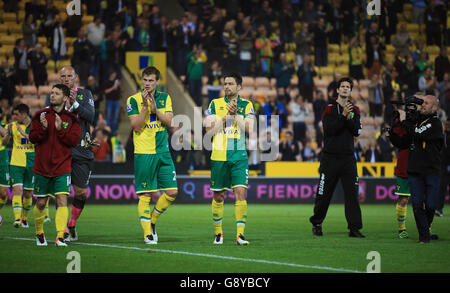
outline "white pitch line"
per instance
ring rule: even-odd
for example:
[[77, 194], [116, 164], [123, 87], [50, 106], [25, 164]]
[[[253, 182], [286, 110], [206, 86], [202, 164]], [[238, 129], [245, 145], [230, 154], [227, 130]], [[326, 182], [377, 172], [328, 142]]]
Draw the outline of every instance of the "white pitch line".
[[[287, 263], [267, 260], [255, 259], [241, 258], [237, 257], [216, 255], [211, 254], [197, 253], [182, 251], [178, 251], [162, 249], [146, 248], [124, 246], [104, 244], [94, 243], [75, 242], [71, 242], [70, 245], [77, 244], [75, 245], [95, 246], [97, 247], [114, 248], [132, 250], [157, 252], [173, 254], [178, 254], [192, 256], [196, 256], [214, 258], [219, 259], [239, 261], [259, 263], [277, 265], [304, 268], [322, 270], [339, 272], [348, 273], [365, 273], [361, 271], [340, 268], [326, 267], [322, 266], [306, 265], [291, 263]], [[0, 236], [0, 238], [7, 239], [29, 241], [35, 241], [35, 239], [25, 238], [21, 238], [4, 236]], [[55, 241], [47, 241], [51, 243]]]

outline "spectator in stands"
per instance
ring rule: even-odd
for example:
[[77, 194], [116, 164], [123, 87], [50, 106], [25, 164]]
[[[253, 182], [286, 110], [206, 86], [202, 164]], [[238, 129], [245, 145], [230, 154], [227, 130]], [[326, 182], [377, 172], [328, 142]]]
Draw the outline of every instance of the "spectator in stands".
[[223, 54], [223, 67], [225, 72], [236, 72], [239, 68], [239, 60], [238, 51], [239, 41], [239, 37], [235, 31], [236, 21], [232, 19], [227, 22], [224, 27], [224, 30], [222, 34], [222, 39], [224, 47]]
[[317, 133], [318, 127], [319, 129], [319, 124], [321, 121], [323, 112], [325, 109], [328, 103], [325, 99], [325, 95], [322, 90], [317, 90], [314, 99], [314, 103], [313, 101], [312, 106], [314, 114], [314, 125]]
[[421, 31], [421, 25], [424, 24], [425, 14], [426, 4], [424, 0], [410, 0], [411, 3], [412, 1], [413, 7], [413, 22], [419, 24], [419, 28]]
[[2, 57], [0, 65], [0, 99], [3, 100], [7, 100], [12, 105], [12, 101], [15, 94], [15, 72], [14, 68], [10, 66], [7, 59]]
[[369, 103], [369, 115], [372, 117], [381, 117], [383, 112], [384, 97], [383, 90], [383, 83], [382, 78], [378, 76], [380, 75], [375, 74], [371, 76], [371, 79], [369, 85], [368, 83]]
[[317, 74], [315, 70], [313, 65], [310, 63], [310, 59], [309, 55], [304, 55], [303, 60], [303, 64], [298, 68], [297, 73], [298, 81], [298, 85], [300, 93], [307, 102], [312, 102], [313, 98], [314, 78]]
[[152, 50], [154, 51], [163, 52], [167, 52], [169, 47], [168, 39], [169, 33], [169, 27], [167, 19], [167, 17], [163, 16], [161, 16], [158, 24], [154, 24], [151, 31], [151, 39], [155, 40], [152, 43], [153, 47]]
[[294, 97], [288, 106], [288, 110], [292, 118], [293, 124], [294, 140], [296, 143], [301, 142], [304, 146], [306, 138], [306, 118], [309, 114], [309, 111], [303, 98], [301, 95], [295, 95]]
[[94, 51], [92, 45], [88, 42], [85, 31], [81, 28], [78, 33], [78, 37], [73, 44], [74, 50], [71, 62], [72, 66], [78, 74], [80, 83], [82, 87], [86, 86], [89, 73], [90, 66], [94, 60], [93, 51]]
[[138, 27], [135, 32], [135, 37], [136, 49], [139, 51], [149, 51], [150, 47], [150, 36], [149, 19], [139, 18], [137, 24]]
[[99, 129], [94, 131], [94, 136], [96, 143], [100, 145], [98, 146], [93, 146], [92, 148], [94, 155], [94, 161], [103, 162], [111, 161], [111, 147], [109, 137], [110, 133], [103, 129]]
[[40, 98], [39, 91], [39, 87], [45, 85], [47, 82], [47, 72], [46, 65], [48, 60], [46, 55], [42, 50], [42, 45], [39, 43], [37, 43], [34, 48], [29, 51], [30, 53], [29, 60], [30, 58], [30, 64], [32, 69], [34, 81], [37, 91], [37, 97]]
[[29, 14], [26, 19], [22, 26], [23, 36], [24, 42], [25, 40], [25, 46], [32, 49], [37, 42], [37, 36], [39, 29], [35, 22], [33, 20], [33, 15]]
[[[380, 154], [378, 162], [392, 162], [393, 158], [393, 154], [394, 148], [390, 141], [390, 140], [387, 136], [387, 131], [381, 131], [379, 136], [376, 141], [377, 142], [377, 146], [380, 152]], [[390, 127], [388, 123], [383, 123], [381, 127], [381, 129], [386, 129]]]
[[25, 45], [25, 42], [23, 38], [21, 38], [16, 40], [15, 46], [13, 51], [14, 51], [15, 62], [14, 64], [16, 75], [16, 81], [18, 85], [27, 85], [28, 83], [28, 49]]
[[392, 40], [392, 44], [395, 48], [395, 54], [397, 54], [401, 51], [403, 52], [405, 56], [409, 55], [409, 45], [410, 47], [412, 41], [410, 36], [407, 30], [406, 23], [405, 25], [404, 23], [400, 25], [400, 29], [398, 33], [396, 34]]
[[380, 42], [376, 36], [372, 35], [369, 40], [369, 43], [366, 43], [366, 50], [367, 56], [366, 61], [367, 59], [366, 67], [368, 68], [367, 75], [367, 76], [371, 76], [374, 74], [380, 74], [381, 67], [383, 64], [383, 59], [385, 47], [383, 42]]
[[38, 20], [42, 20], [43, 18], [45, 8], [44, 6], [40, 4], [40, 0], [31, 0], [25, 4], [25, 19], [27, 19], [29, 15], [32, 15], [33, 17], [33, 22], [35, 22]]
[[312, 1], [308, 1], [305, 5], [302, 16], [304, 22], [311, 24], [315, 22], [318, 16], [318, 14], [314, 6], [314, 2]]
[[101, 22], [101, 15], [96, 15], [93, 22], [88, 24], [86, 28], [86, 36], [88, 41], [92, 46], [94, 57], [94, 63], [91, 67], [90, 73], [98, 77], [99, 72], [100, 62], [101, 44], [105, 36], [105, 24]]
[[276, 86], [279, 96], [284, 97], [285, 102], [289, 102], [289, 98], [287, 90], [290, 86], [291, 82], [291, 77], [295, 72], [295, 68], [293, 63], [288, 64], [286, 60], [286, 54], [282, 52], [279, 56], [279, 61], [275, 64], [274, 69], [274, 75], [276, 79]]
[[385, 38], [385, 43], [390, 45], [391, 41], [391, 36], [395, 34], [397, 30], [398, 19], [397, 14], [402, 12], [403, 8], [403, 4], [399, 4], [398, 0], [384, 0], [383, 4], [384, 8], [384, 13], [381, 13], [380, 20], [379, 19], [380, 25], [380, 30], [382, 31]]
[[417, 68], [418, 66], [419, 73], [418, 71], [418, 76], [421, 77], [425, 74], [425, 70], [428, 68], [432, 68], [433, 66], [433, 64], [428, 60], [428, 56], [426, 52], [422, 52], [420, 56], [418, 61], [416, 63]]
[[363, 68], [363, 49], [358, 39], [356, 36], [351, 39], [349, 49], [348, 47], [349, 61], [349, 76], [359, 81], [359, 80], [364, 79]]
[[445, 73], [450, 73], [450, 63], [449, 59], [447, 55], [447, 51], [445, 46], [441, 46], [439, 55], [435, 58], [434, 63], [435, 73], [437, 85], [443, 82], [443, 78]]
[[17, 13], [18, 9], [18, 1], [16, 0], [3, 0], [4, 4], [3, 6], [4, 12], [10, 13], [11, 12]]
[[99, 117], [100, 109], [100, 104], [103, 99], [103, 95], [102, 95], [100, 87], [98, 86], [96, 78], [92, 75], [88, 76], [88, 80], [86, 88], [87, 89], [91, 92], [94, 100], [94, 105], [95, 113], [93, 125], [95, 127], [97, 126], [97, 122]]
[[381, 157], [381, 152], [380, 148], [377, 144], [375, 138], [373, 138], [369, 140], [368, 147], [364, 152], [363, 156], [364, 160], [364, 162], [375, 163], [375, 162], [379, 162]]
[[399, 73], [399, 80], [402, 81], [402, 77], [403, 77], [406, 70], [407, 56], [404, 51], [398, 51], [398, 52], [395, 56], [394, 64], [393, 64], [396, 69]]
[[427, 6], [425, 13], [426, 37], [426, 41], [427, 45], [434, 45], [441, 46], [442, 38], [442, 33], [441, 26], [446, 27], [445, 19], [446, 20], [445, 8], [444, 10], [440, 2], [439, 6], [437, 0], [431, 0]]
[[429, 67], [427, 67], [423, 76], [419, 78], [418, 83], [419, 91], [423, 92], [427, 95], [435, 95], [435, 91], [436, 85], [435, 79], [432, 73], [432, 69]]
[[305, 143], [300, 153], [302, 158], [302, 161], [306, 162], [310, 162], [317, 161], [317, 157], [316, 152], [312, 147], [312, 144], [311, 139], [308, 139]]
[[291, 42], [293, 39], [293, 33], [294, 29], [293, 25], [294, 21], [294, 17], [291, 5], [287, 3], [283, 4], [282, 3], [282, 8], [280, 14], [279, 12], [278, 20], [280, 31], [281, 32], [280, 37], [282, 42]]
[[242, 23], [242, 27], [240, 31], [238, 31], [239, 37], [239, 50], [240, 68], [242, 76], [246, 76], [250, 75], [251, 67], [251, 63], [254, 58], [254, 54], [253, 50], [255, 35], [250, 22], [250, 17], [245, 17]]
[[260, 26], [264, 26], [267, 33], [269, 34], [271, 29], [271, 27], [270, 22], [274, 20], [275, 16], [273, 10], [270, 6], [270, 2], [267, 0], [263, 0], [260, 6], [255, 14], [254, 23], [255, 27], [260, 28]]
[[334, 1], [331, 1], [331, 6], [329, 9], [329, 15], [330, 19], [329, 20], [333, 29], [330, 33], [330, 43], [336, 44], [340, 44], [341, 42], [341, 37], [343, 29], [343, 26], [344, 12], [341, 8], [341, 1], [336, 0], [332, 0]]
[[264, 106], [264, 115], [266, 115], [267, 119], [267, 124], [269, 125], [271, 120], [271, 116], [274, 115], [278, 115], [279, 117], [279, 122], [278, 126], [280, 130], [281, 129], [286, 126], [287, 114], [286, 110], [282, 103], [278, 100], [276, 95], [270, 93], [268, 96], [268, 100], [267, 102]]
[[221, 83], [222, 71], [218, 61], [214, 59], [211, 63], [210, 69], [208, 74], [208, 78], [207, 87], [209, 103], [214, 99], [219, 98], [221, 89]]
[[46, 38], [49, 44], [52, 37], [52, 35], [54, 26], [57, 20], [56, 17], [57, 16], [59, 12], [57, 8], [55, 6], [52, 0], [47, 0], [41, 25], [41, 29], [43, 33]]
[[267, 30], [262, 24], [258, 29], [258, 36], [255, 41], [255, 47], [258, 52], [258, 59], [257, 63], [259, 64], [259, 69], [258, 71], [259, 75], [269, 77], [272, 71], [272, 64], [274, 55], [273, 54], [273, 50], [275, 47], [275, 43], [270, 40], [267, 36]]
[[189, 92], [197, 106], [202, 106], [202, 85], [203, 67], [207, 60], [207, 56], [202, 49], [201, 45], [194, 45], [193, 50], [188, 54], [186, 58], [188, 63], [187, 67], [187, 76], [189, 84]]
[[325, 17], [320, 17], [318, 21], [317, 25], [313, 26], [312, 31], [313, 35], [313, 40], [315, 59], [315, 66], [327, 66], [328, 62], [328, 57], [327, 59], [328, 54], [327, 47], [328, 39], [327, 35], [333, 28], [329, 24], [325, 23]]
[[56, 17], [56, 21], [54, 24], [51, 35], [50, 44], [52, 59], [54, 61], [55, 65], [54, 72], [56, 73], [58, 69], [57, 70], [57, 65], [56, 63], [60, 60], [66, 55], [67, 51], [65, 38], [65, 34], [63, 29], [61, 21], [61, 18], [58, 14]]
[[406, 67], [405, 65], [405, 70], [401, 79], [403, 84], [405, 88], [405, 96], [407, 97], [412, 95], [416, 92], [418, 91], [418, 76], [419, 70], [417, 66], [415, 64], [411, 55], [410, 54], [407, 58]]
[[351, 1], [347, 1], [341, 4], [344, 5], [351, 5], [346, 8], [344, 8], [344, 33], [349, 39], [355, 36], [357, 36], [360, 29], [362, 23], [362, 19], [361, 14], [359, 9], [359, 5], [354, 5]]
[[[82, 15], [78, 15], [75, 14], [67, 16], [63, 26], [66, 28], [66, 33], [67, 37], [77, 37], [78, 35], [78, 33], [82, 27]], [[110, 1], [113, 2], [115, 1]]]
[[412, 53], [412, 56], [415, 63], [419, 60], [422, 54], [425, 53], [425, 57], [427, 61], [429, 57], [427, 50], [425, 47], [425, 43], [423, 42], [421, 38], [420, 38], [415, 41], [415, 48]]
[[310, 55], [311, 53], [312, 38], [309, 32], [309, 25], [307, 22], [303, 22], [301, 27], [301, 31], [300, 32], [296, 34], [295, 40], [296, 46], [297, 66], [301, 66], [303, 64], [303, 60], [302, 59], [304, 55]]
[[279, 160], [284, 161], [297, 161], [297, 157], [300, 153], [298, 143], [294, 140], [293, 136], [292, 131], [288, 130], [287, 132], [286, 130], [286, 136], [285, 140], [281, 141], [279, 145], [279, 151], [281, 155], [279, 156]]
[[439, 100], [441, 104], [441, 108], [445, 111], [447, 117], [450, 117], [450, 73], [445, 73], [443, 79], [443, 81], [437, 84], [437, 88], [439, 95]]
[[117, 71], [110, 68], [109, 77], [104, 83], [102, 87], [106, 102], [106, 121], [108, 126], [111, 127], [111, 133], [116, 133], [120, 107], [121, 86]]

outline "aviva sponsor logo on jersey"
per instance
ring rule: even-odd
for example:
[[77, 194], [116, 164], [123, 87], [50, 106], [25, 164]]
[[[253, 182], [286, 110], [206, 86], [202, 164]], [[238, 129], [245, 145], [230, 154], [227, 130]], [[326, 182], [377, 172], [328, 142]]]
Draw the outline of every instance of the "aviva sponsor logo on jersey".
[[236, 139], [240, 138], [240, 133], [239, 129], [235, 128], [227, 128], [222, 130], [223, 134], [226, 135], [227, 138], [236, 138]]

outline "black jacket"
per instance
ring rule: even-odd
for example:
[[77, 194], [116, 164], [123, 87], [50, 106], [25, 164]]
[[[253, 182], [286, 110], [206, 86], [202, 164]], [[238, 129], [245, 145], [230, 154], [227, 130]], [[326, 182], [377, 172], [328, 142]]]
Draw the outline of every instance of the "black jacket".
[[324, 147], [323, 151], [325, 154], [340, 155], [354, 155], [355, 150], [354, 143], [354, 137], [358, 137], [361, 132], [362, 127], [360, 117], [360, 112], [358, 107], [354, 106], [352, 113], [353, 117], [348, 119], [342, 115], [343, 109], [335, 100], [331, 100], [331, 102], [325, 109], [322, 116], [322, 120], [324, 133]]
[[441, 121], [438, 118], [436, 114], [432, 115], [426, 116], [421, 116], [418, 123], [414, 124], [405, 120], [403, 121], [403, 125], [407, 132], [407, 135], [413, 140], [410, 148], [407, 170], [408, 174], [416, 174], [439, 175], [441, 163], [441, 152], [444, 144], [443, 129]]
[[90, 128], [93, 123], [95, 114], [94, 101], [92, 94], [89, 90], [80, 88], [78, 88], [77, 92], [76, 101], [78, 105], [78, 108], [73, 107], [68, 111], [70, 111], [77, 115], [81, 128], [81, 137], [80, 141], [77, 146], [72, 149], [72, 156], [73, 160], [83, 161], [85, 160], [89, 161], [94, 159], [94, 155], [91, 147], [87, 145], [87, 140], [94, 140], [91, 136]]

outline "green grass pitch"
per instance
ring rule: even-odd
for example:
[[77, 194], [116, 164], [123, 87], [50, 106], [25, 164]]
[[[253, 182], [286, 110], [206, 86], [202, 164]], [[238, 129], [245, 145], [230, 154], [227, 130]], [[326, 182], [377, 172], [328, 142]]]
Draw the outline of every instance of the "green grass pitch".
[[51, 222], [44, 225], [49, 247], [36, 247], [32, 211], [29, 219], [30, 229], [14, 228], [12, 210], [10, 204], [2, 209], [3, 224], [0, 228], [0, 273], [65, 273], [70, 262], [67, 258], [68, 252], [75, 251], [80, 255], [80, 267], [82, 273], [243, 273], [304, 273], [365, 272], [372, 259], [367, 257], [370, 251], [377, 251], [380, 256], [380, 269], [382, 273], [450, 273], [450, 216], [435, 217], [432, 231], [441, 238], [428, 244], [417, 244], [418, 237], [411, 206], [408, 206], [407, 225], [410, 239], [398, 239], [394, 205], [361, 205], [365, 239], [348, 238], [343, 204], [332, 204], [323, 226], [324, 237], [313, 238], [308, 219], [312, 213], [313, 205], [287, 205], [249, 204], [246, 237], [250, 242], [249, 247], [235, 246], [234, 203], [228, 200], [225, 204], [224, 224], [224, 245], [213, 246], [213, 228], [210, 205], [204, 204], [193, 205], [183, 204], [174, 204], [160, 217], [157, 225], [159, 244], [150, 246], [144, 244], [142, 232], [137, 213], [137, 205], [87, 205], [78, 222], [79, 241], [64, 248], [53, 247], [55, 236], [54, 206], [50, 206]]

